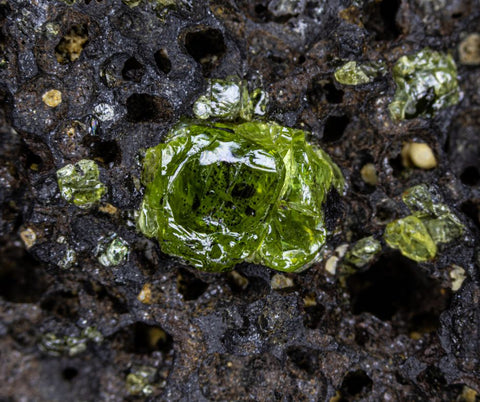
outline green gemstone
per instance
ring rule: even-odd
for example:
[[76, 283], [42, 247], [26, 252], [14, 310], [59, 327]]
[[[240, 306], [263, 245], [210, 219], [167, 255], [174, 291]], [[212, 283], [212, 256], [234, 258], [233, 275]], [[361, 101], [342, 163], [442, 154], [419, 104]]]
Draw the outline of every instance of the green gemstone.
[[426, 184], [420, 184], [409, 189], [402, 194], [402, 198], [405, 203], [414, 214], [414, 215], [420, 219], [427, 229], [435, 243], [447, 243], [461, 236], [464, 231], [464, 227], [460, 220], [454, 215], [449, 207], [441, 202], [440, 196], [436, 193], [434, 189], [430, 189]]
[[382, 250], [381, 243], [372, 236], [359, 239], [345, 257], [345, 260], [350, 263], [359, 268], [364, 266], [373, 260], [376, 254], [377, 254]]
[[349, 61], [342, 66], [335, 70], [334, 77], [340, 84], [349, 85], [358, 85], [372, 82], [378, 75], [385, 72], [386, 68], [385, 64], [381, 62], [358, 63], [355, 61]]
[[393, 120], [409, 119], [419, 116], [432, 117], [437, 110], [459, 103], [459, 87], [457, 79], [457, 71], [455, 63], [451, 55], [438, 52], [426, 48], [418, 53], [401, 57], [393, 67], [393, 77], [397, 86], [394, 98], [389, 108]]
[[213, 79], [208, 81], [207, 89], [205, 94], [199, 97], [193, 106], [193, 111], [196, 117], [203, 120], [213, 118], [232, 121], [240, 118], [244, 120], [250, 120], [254, 114], [260, 116], [265, 115], [267, 98], [265, 92], [258, 88], [249, 95], [246, 82], [234, 77], [226, 79]]
[[399, 249], [402, 254], [408, 258], [419, 262], [431, 260], [435, 257], [437, 250], [436, 246], [427, 229], [420, 219], [415, 216], [411, 215], [404, 218], [389, 223], [386, 227], [384, 235], [384, 239], [389, 246], [393, 248]]
[[107, 267], [112, 266], [116, 266], [120, 264], [125, 260], [127, 256], [129, 251], [129, 247], [127, 242], [121, 238], [116, 237], [107, 245], [103, 253], [99, 256], [98, 260], [102, 265]]
[[419, 184], [421, 185], [414, 186], [408, 189], [402, 193], [402, 200], [408, 207], [412, 212], [424, 212], [432, 215], [436, 215], [439, 203], [439, 198], [431, 193], [429, 187], [425, 184]]
[[304, 131], [287, 128], [274, 123], [249, 122], [241, 124], [223, 123], [212, 125], [195, 122], [185, 122], [174, 128], [170, 133], [166, 142], [148, 150], [145, 157], [143, 179], [146, 189], [139, 215], [138, 226], [145, 235], [158, 238], [162, 249], [165, 253], [181, 257], [199, 269], [216, 272], [228, 269], [245, 259], [284, 271], [296, 271], [312, 263], [325, 242], [326, 234], [322, 207], [328, 192], [333, 186], [343, 192], [343, 176], [326, 154], [306, 143]]
[[57, 171], [57, 180], [61, 195], [67, 201], [81, 208], [88, 208], [100, 200], [106, 189], [99, 179], [99, 170], [97, 164], [91, 160], [81, 160], [75, 164], [70, 164], [65, 166]]

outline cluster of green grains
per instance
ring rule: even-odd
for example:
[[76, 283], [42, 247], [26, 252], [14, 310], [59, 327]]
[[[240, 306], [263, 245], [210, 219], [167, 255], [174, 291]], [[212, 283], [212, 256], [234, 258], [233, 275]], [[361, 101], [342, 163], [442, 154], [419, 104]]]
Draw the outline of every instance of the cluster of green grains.
[[66, 354], [70, 356], [75, 356], [84, 352], [87, 348], [88, 342], [100, 343], [104, 340], [102, 333], [98, 331], [95, 327], [88, 327], [83, 329], [79, 335], [58, 336], [53, 333], [45, 333], [40, 340], [39, 347], [43, 352], [53, 356], [58, 356]]
[[388, 106], [393, 120], [409, 119], [419, 116], [432, 117], [436, 111], [459, 102], [459, 87], [457, 79], [457, 71], [455, 63], [451, 55], [445, 54], [426, 48], [418, 53], [401, 57], [393, 68], [393, 77], [397, 85], [394, 101]]
[[99, 179], [99, 170], [97, 165], [94, 161], [85, 159], [73, 164], [67, 165], [57, 171], [57, 180], [62, 197], [67, 201], [72, 203], [80, 208], [89, 208], [95, 203], [99, 201], [106, 190], [104, 185]]
[[157, 370], [153, 367], [145, 366], [138, 366], [133, 368], [126, 378], [126, 384], [127, 392], [131, 395], [143, 396], [147, 396], [151, 395], [154, 391], [154, 385], [156, 381], [157, 374]]
[[443, 243], [447, 243], [461, 236], [464, 231], [464, 226], [460, 221], [451, 211], [449, 207], [442, 203], [433, 190], [431, 191], [427, 185], [423, 184], [413, 187], [404, 192], [402, 196], [403, 200], [413, 214], [406, 217], [392, 222], [387, 225], [384, 235], [385, 240], [389, 246], [400, 250], [402, 254], [411, 259], [417, 261], [427, 261], [433, 259], [437, 252], [437, 245]]
[[326, 235], [322, 206], [331, 187], [343, 192], [343, 179], [340, 171], [325, 153], [307, 143], [303, 131], [284, 127], [277, 124], [260, 122], [204, 124], [197, 122], [185, 122], [173, 129], [164, 143], [149, 149], [145, 155], [143, 179], [146, 189], [138, 220], [139, 228], [145, 235], [157, 237], [164, 252], [181, 257], [200, 269], [210, 271], [223, 271], [244, 260], [255, 262], [283, 271], [296, 271], [314, 262], [325, 241]]

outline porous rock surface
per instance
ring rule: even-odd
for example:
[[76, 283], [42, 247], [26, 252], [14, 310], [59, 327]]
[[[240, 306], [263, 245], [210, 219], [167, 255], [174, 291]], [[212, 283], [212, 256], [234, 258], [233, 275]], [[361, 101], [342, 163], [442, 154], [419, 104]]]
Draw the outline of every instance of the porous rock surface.
[[[370, 0], [268, 1], [226, 0], [121, 2], [116, 0], [1, 0], [0, 121], [0, 397], [1, 401], [242, 400], [472, 400], [480, 389], [480, 280], [478, 268], [480, 188], [480, 67], [460, 64], [457, 49], [461, 41], [480, 27], [479, 0]], [[206, 87], [206, 79], [238, 76], [269, 93], [268, 119], [312, 132], [311, 141], [326, 150], [343, 171], [348, 187], [345, 197], [329, 204], [331, 237], [323, 260], [301, 274], [288, 274], [285, 286], [270, 285], [275, 271], [243, 263], [230, 274], [204, 274], [161, 252], [156, 241], [143, 237], [135, 228], [134, 213], [143, 197], [140, 179], [142, 151], [161, 142], [170, 127], [182, 116], [192, 116], [192, 104]], [[409, 214], [399, 195], [406, 189], [420, 183], [433, 184], [466, 227], [465, 237], [441, 247], [432, 263], [415, 263], [384, 245], [380, 254], [367, 266], [343, 276], [340, 254], [336, 272], [325, 270], [325, 261], [339, 253], [338, 247], [371, 235], [381, 238], [386, 223]], [[435, 117], [392, 122], [387, 110], [396, 88], [390, 72], [362, 86], [342, 86], [333, 79], [333, 72], [346, 61], [384, 61], [390, 70], [399, 57], [427, 47], [455, 55], [462, 94], [459, 104], [436, 113]], [[82, 159], [96, 160], [107, 191], [99, 204], [85, 211], [61, 199], [55, 171]], [[401, 149], [406, 142], [426, 142], [436, 155], [438, 166], [428, 171], [402, 166]], [[130, 244], [127, 261], [115, 267], [99, 265], [96, 246], [114, 233]], [[374, 165], [378, 178], [376, 186], [363, 182], [360, 171], [367, 162]], [[452, 267], [462, 267], [466, 278], [457, 292], [451, 290]], [[61, 91], [61, 102], [52, 107], [41, 99], [50, 90]], [[101, 336], [85, 336], [92, 328]]]

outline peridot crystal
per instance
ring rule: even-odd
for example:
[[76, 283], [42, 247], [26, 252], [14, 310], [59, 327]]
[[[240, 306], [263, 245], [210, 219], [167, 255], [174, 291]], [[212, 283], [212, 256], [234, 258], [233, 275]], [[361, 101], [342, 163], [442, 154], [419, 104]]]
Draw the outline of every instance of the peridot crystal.
[[367, 264], [372, 261], [376, 254], [380, 252], [382, 248], [381, 243], [372, 236], [370, 236], [361, 239], [355, 243], [353, 247], [348, 252], [345, 257], [345, 260], [349, 263], [359, 268]]
[[393, 68], [393, 77], [397, 86], [394, 98], [389, 108], [393, 120], [409, 119], [419, 116], [432, 117], [438, 110], [458, 103], [460, 94], [457, 78], [457, 71], [455, 63], [451, 55], [442, 53], [427, 48], [417, 53], [401, 57]]
[[138, 227], [145, 235], [158, 238], [161, 248], [165, 253], [181, 257], [199, 269], [215, 272], [225, 270], [244, 260], [255, 262], [283, 271], [297, 271], [314, 262], [326, 240], [323, 206], [330, 188], [343, 193], [343, 178], [339, 169], [323, 151], [308, 144], [303, 131], [280, 126], [275, 123], [249, 122], [237, 124], [231, 123], [208, 124], [192, 121], [182, 123], [171, 130], [165, 142], [147, 150], [144, 161], [143, 180], [146, 188], [138, 219]]
[[340, 84], [349, 85], [358, 85], [372, 82], [378, 75], [386, 70], [385, 64], [381, 62], [374, 62], [358, 63], [355, 61], [349, 61], [342, 66], [335, 70], [334, 77]]
[[124, 262], [127, 256], [129, 251], [129, 247], [126, 241], [119, 237], [113, 236], [112, 240], [107, 244], [103, 246], [103, 253], [98, 257], [98, 261], [105, 267], [116, 266]]
[[57, 180], [61, 195], [67, 201], [81, 208], [88, 208], [100, 200], [106, 189], [102, 182], [99, 179], [99, 170], [97, 165], [94, 161], [85, 159], [73, 164], [67, 165], [57, 171]]
[[447, 243], [457, 238], [463, 234], [464, 227], [460, 220], [454, 215], [449, 207], [441, 202], [440, 198], [433, 189], [429, 189], [428, 185], [423, 184], [412, 187], [403, 193], [402, 198], [405, 203], [413, 213], [416, 216], [423, 222], [435, 243]]
[[265, 93], [261, 89], [257, 88], [251, 93], [248, 92], [247, 83], [235, 77], [231, 77], [227, 79], [213, 79], [208, 81], [207, 89], [205, 94], [199, 97], [193, 106], [193, 111], [196, 117], [203, 120], [213, 118], [232, 121], [240, 118], [244, 120], [250, 120], [254, 115], [261, 116], [265, 114], [267, 98]]
[[452, 212], [448, 206], [442, 203], [440, 197], [433, 188], [429, 188], [426, 184], [421, 184], [410, 188], [401, 195], [404, 202], [411, 210], [412, 214], [402, 219], [389, 223], [386, 228], [384, 235], [385, 240], [389, 246], [399, 249], [405, 256], [417, 261], [426, 261], [435, 257], [436, 253], [436, 245], [443, 243], [447, 243], [461, 236], [464, 230], [464, 226], [460, 221]]
[[416, 217], [411, 215], [401, 219], [399, 219], [388, 224], [385, 230], [384, 237], [387, 244], [393, 248], [399, 249], [402, 254], [415, 261], [421, 262], [433, 259], [436, 255], [437, 249], [435, 244], [423, 223]]

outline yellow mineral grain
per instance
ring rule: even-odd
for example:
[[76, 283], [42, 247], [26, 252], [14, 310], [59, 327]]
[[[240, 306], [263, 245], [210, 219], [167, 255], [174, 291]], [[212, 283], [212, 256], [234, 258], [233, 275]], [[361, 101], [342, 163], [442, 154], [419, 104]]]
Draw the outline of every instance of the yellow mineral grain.
[[53, 89], [44, 93], [42, 97], [42, 101], [48, 106], [52, 108], [54, 108], [58, 106], [62, 101], [62, 94], [59, 90]]

